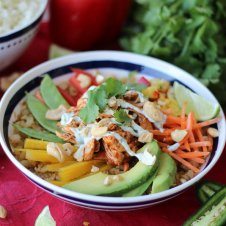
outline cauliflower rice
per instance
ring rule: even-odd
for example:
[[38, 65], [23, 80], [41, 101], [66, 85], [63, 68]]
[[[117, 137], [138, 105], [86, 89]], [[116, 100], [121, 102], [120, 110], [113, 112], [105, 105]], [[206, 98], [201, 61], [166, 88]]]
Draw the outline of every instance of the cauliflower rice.
[[24, 1], [18, 0], [1, 0], [0, 3], [0, 35], [3, 35], [11, 31], [22, 27], [29, 23], [34, 18], [39, 14], [43, 0], [22, 0]]

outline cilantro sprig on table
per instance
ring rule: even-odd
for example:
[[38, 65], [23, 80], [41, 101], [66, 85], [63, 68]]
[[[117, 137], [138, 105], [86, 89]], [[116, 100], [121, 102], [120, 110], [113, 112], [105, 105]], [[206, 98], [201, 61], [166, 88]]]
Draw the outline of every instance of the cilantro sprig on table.
[[[95, 120], [98, 116], [100, 112], [103, 112], [107, 105], [108, 101], [108, 99], [114, 96], [118, 97], [121, 96], [128, 90], [134, 89], [139, 91], [141, 88], [145, 88], [145, 86], [134, 85], [130, 84], [123, 84], [120, 80], [113, 78], [108, 78], [104, 83], [92, 90], [88, 90], [88, 98], [86, 106], [80, 110], [79, 115], [81, 119], [82, 119], [84, 123], [91, 123], [95, 121]], [[118, 118], [119, 122], [129, 121], [128, 120], [123, 112], [119, 110], [118, 114], [116, 111], [116, 121]], [[122, 119], [119, 118], [122, 117]]]
[[130, 23], [125, 29], [125, 33], [121, 40], [122, 47], [127, 50], [160, 58], [173, 63], [183, 68], [202, 81], [204, 84], [214, 88], [218, 93], [217, 97], [222, 99], [226, 102], [226, 95], [221, 95], [226, 87], [226, 34], [225, 30], [226, 12], [226, 1], [224, 0], [161, 0], [156, 1], [144, 0], [134, 0], [130, 21]]

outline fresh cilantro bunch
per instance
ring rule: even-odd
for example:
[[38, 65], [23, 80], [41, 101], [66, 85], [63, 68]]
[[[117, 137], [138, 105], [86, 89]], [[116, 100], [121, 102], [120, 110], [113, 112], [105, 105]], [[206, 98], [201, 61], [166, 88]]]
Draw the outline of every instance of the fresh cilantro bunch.
[[226, 90], [226, 72], [225, 68], [226, 58], [226, 31], [225, 27], [226, 15], [226, 0], [134, 0], [134, 5], [131, 16], [129, 26], [125, 29], [125, 33], [121, 40], [121, 44], [124, 49], [139, 53], [158, 57], [177, 65], [188, 71], [206, 85], [208, 85], [219, 92], [218, 98], [225, 96], [226, 103], [226, 95], [222, 95], [222, 91]]
[[[131, 84], [123, 84], [120, 80], [113, 78], [108, 78], [105, 83], [104, 83], [92, 90], [88, 90], [88, 98], [86, 106], [80, 110], [79, 115], [81, 119], [82, 119], [84, 123], [90, 123], [95, 121], [95, 120], [98, 116], [100, 112], [103, 112], [107, 105], [108, 101], [108, 99], [114, 96], [118, 97], [123, 95], [128, 90], [139, 90], [142, 88], [140, 87], [145, 88], [142, 84], [142, 86]], [[127, 119], [123, 111], [118, 111], [114, 114], [116, 115], [116, 120], [119, 120], [119, 122], [124, 122], [129, 120]]]

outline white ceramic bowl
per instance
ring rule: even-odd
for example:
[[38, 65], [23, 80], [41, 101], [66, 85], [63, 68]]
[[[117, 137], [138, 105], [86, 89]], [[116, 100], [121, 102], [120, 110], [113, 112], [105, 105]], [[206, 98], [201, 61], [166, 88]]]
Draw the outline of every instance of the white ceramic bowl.
[[35, 35], [37, 31], [38, 26], [41, 20], [42, 16], [45, 11], [48, 0], [43, 0], [39, 10], [38, 11], [37, 15], [36, 15], [29, 21], [27, 21], [27, 24], [21, 27], [12, 30], [3, 35], [0, 35], [0, 70], [4, 69], [5, 68], [11, 64], [25, 51], [27, 47], [30, 43]]
[[79, 53], [49, 61], [38, 66], [32, 69], [26, 73], [13, 84], [7, 91], [3, 97], [0, 104], [0, 142], [6, 154], [18, 169], [35, 184], [51, 194], [61, 199], [80, 206], [102, 210], [125, 210], [142, 208], [156, 204], [165, 201], [174, 197], [181, 193], [198, 181], [211, 170], [216, 163], [222, 153], [225, 143], [226, 136], [225, 133], [225, 119], [222, 109], [220, 113], [222, 120], [218, 123], [219, 137], [214, 149], [208, 162], [204, 169], [196, 176], [190, 180], [178, 186], [156, 194], [147, 195], [143, 196], [126, 198], [118, 197], [105, 197], [88, 195], [74, 192], [51, 184], [35, 175], [23, 166], [12, 154], [8, 138], [10, 132], [9, 127], [9, 122], [12, 118], [12, 112], [18, 104], [24, 97], [26, 91], [31, 91], [39, 86], [41, 80], [40, 76], [47, 73], [54, 79], [59, 81], [65, 78], [70, 71], [70, 67], [74, 67], [88, 69], [98, 68], [104, 73], [114, 72], [121, 76], [129, 73], [128, 71], [136, 70], [142, 74], [148, 76], [163, 78], [172, 81], [177, 80], [209, 100], [216, 103], [217, 101], [213, 94], [197, 80], [186, 72], [170, 64], [157, 59], [130, 53], [113, 51], [95, 51]]

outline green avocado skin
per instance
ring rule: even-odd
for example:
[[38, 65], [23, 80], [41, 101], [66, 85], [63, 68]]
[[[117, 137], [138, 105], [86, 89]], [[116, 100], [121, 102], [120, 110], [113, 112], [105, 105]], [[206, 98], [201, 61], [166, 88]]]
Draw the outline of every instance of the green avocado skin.
[[160, 156], [159, 163], [159, 168], [156, 176], [153, 181], [151, 194], [152, 193], [156, 193], [169, 189], [173, 184], [174, 183], [177, 170], [176, 164], [174, 160], [167, 154], [166, 153], [162, 153]]
[[109, 185], [104, 185], [104, 180], [108, 175], [101, 172], [69, 183], [63, 186], [65, 188], [76, 192], [88, 194], [92, 195], [113, 196], [120, 196], [130, 190], [139, 186], [145, 182], [156, 172], [158, 165], [159, 161], [159, 157], [161, 153], [161, 151], [156, 141], [152, 141], [152, 142], [145, 145], [138, 152], [143, 152], [146, 148], [152, 155], [156, 156], [156, 160], [154, 165], [150, 166], [146, 165], [139, 161], [137, 164], [128, 171], [124, 173], [120, 174], [120, 181], [113, 181], [113, 183]]
[[[151, 176], [151, 177], [147, 179], [148, 180], [139, 186], [123, 194], [122, 197], [132, 197], [139, 196], [143, 195], [148, 188], [149, 188], [152, 183], [154, 178], [155, 178], [156, 174], [156, 172], [152, 175]], [[157, 169], [156, 170], [157, 172]]]

